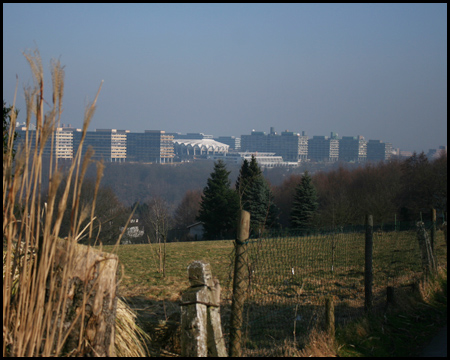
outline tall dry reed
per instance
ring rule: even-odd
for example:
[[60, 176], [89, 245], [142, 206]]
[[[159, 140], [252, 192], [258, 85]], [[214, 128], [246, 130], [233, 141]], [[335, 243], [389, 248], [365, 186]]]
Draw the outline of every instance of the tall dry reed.
[[[94, 114], [101, 84], [93, 102], [86, 107], [80, 145], [73, 157], [61, 199], [57, 200], [56, 193], [63, 177], [58, 165], [54, 147], [54, 135], [61, 119], [65, 72], [59, 61], [51, 61], [52, 87], [51, 99], [44, 97], [44, 74], [39, 50], [23, 53], [32, 70], [34, 85], [24, 89], [26, 104], [26, 126], [28, 130], [34, 116], [37, 130], [33, 133], [27, 130], [22, 144], [13, 160], [13, 142], [16, 120], [15, 106], [16, 88], [12, 110], [8, 145], [3, 157], [3, 356], [40, 356], [83, 355], [81, 350], [84, 345], [83, 330], [81, 325], [78, 345], [69, 355], [64, 347], [67, 338], [73, 329], [78, 318], [84, 316], [84, 302], [68, 329], [64, 326], [67, 315], [69, 287], [69, 277], [75, 267], [74, 256], [77, 240], [87, 228], [81, 226], [87, 219], [89, 224], [89, 236], [92, 236], [92, 225], [94, 218], [95, 196], [91, 205], [82, 206], [78, 201], [87, 167], [92, 161], [93, 152], [88, 150], [82, 158], [82, 148], [88, 126]], [[68, 256], [64, 265], [59, 264], [58, 278], [56, 274], [55, 252], [63, 215], [68, 209], [71, 214], [70, 230], [64, 242]], [[41, 199], [44, 152], [44, 147], [48, 142], [51, 149], [49, 172], [48, 194], [46, 199]], [[96, 193], [103, 170], [102, 164], [97, 163], [98, 169], [97, 176]], [[74, 187], [72, 207], [67, 209], [70, 187]], [[44, 113], [44, 105], [51, 109]]]

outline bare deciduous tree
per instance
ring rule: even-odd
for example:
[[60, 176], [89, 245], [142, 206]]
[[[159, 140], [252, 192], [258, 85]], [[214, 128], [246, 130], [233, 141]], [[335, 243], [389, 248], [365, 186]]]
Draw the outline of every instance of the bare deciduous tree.
[[198, 214], [200, 207], [202, 192], [201, 190], [188, 190], [184, 196], [182, 200], [176, 209], [174, 213], [174, 224], [179, 228], [184, 228], [194, 223]]
[[172, 223], [170, 207], [166, 200], [159, 197], [155, 197], [147, 202], [148, 210], [144, 216], [144, 222], [149, 225], [147, 231], [151, 239], [160, 246], [158, 252], [159, 256], [159, 271], [165, 277], [166, 244], [167, 240], [168, 232]]

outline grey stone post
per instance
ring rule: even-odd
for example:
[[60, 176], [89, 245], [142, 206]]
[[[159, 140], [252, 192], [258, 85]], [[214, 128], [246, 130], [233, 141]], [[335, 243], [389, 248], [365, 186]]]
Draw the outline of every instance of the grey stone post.
[[207, 357], [209, 352], [213, 356], [217, 356], [222, 357], [227, 356], [222, 331], [220, 317], [220, 286], [217, 280], [213, 280], [211, 271], [210, 264], [202, 261], [194, 261], [188, 267], [188, 272], [190, 287], [182, 294], [181, 315], [181, 328], [182, 332], [181, 337], [182, 356], [187, 357]]

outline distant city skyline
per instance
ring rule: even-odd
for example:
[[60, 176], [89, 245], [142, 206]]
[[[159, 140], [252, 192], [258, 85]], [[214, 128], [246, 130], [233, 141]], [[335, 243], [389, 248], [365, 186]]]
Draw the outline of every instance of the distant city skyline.
[[135, 132], [158, 129], [168, 132], [200, 132], [217, 136], [238, 136], [251, 133], [252, 129], [268, 132], [273, 125], [278, 133], [287, 130], [314, 136], [328, 136], [332, 130], [342, 136], [362, 135], [367, 139], [379, 139], [403, 150], [421, 152], [447, 144], [447, 4], [3, 4], [3, 99], [12, 104], [17, 74], [19, 89], [17, 103], [20, 123], [24, 121], [25, 107], [22, 87], [32, 84], [31, 72], [22, 51], [39, 48], [45, 72], [46, 98], [51, 99], [50, 59], [59, 58], [66, 72], [63, 123], [81, 128], [86, 100], [92, 100], [102, 80], [103, 86], [89, 130], [106, 128], [125, 129]]
[[[279, 131], [274, 127], [270, 127], [269, 131], [261, 129], [252, 129], [248, 134], [235, 134], [231, 135], [215, 134], [211, 134], [203, 132], [198, 132], [188, 131], [184, 133], [177, 131], [171, 132], [164, 129], [142, 129], [138, 131], [134, 131], [121, 127], [115, 129], [111, 129], [102, 128], [94, 129], [91, 127], [87, 130], [90, 132], [100, 130], [116, 130], [137, 133], [142, 133], [146, 131], [162, 131], [171, 134], [178, 134], [182, 135], [195, 134], [203, 134], [206, 136], [216, 139], [220, 137], [234, 137], [239, 138], [243, 135], [250, 135], [254, 131], [269, 134], [272, 129], [278, 134], [286, 131], [291, 132], [291, 130], [287, 129]], [[293, 130], [292, 132], [302, 135], [302, 133], [310, 139], [316, 136], [322, 136], [329, 137], [336, 136], [340, 139], [344, 137], [358, 137], [362, 136], [366, 141], [375, 140], [391, 144], [394, 151], [400, 150], [405, 153], [412, 153], [416, 150], [406, 150], [397, 146], [383, 139], [377, 139], [369, 137], [363, 134], [340, 134], [335, 131], [331, 131], [326, 134], [309, 134], [304, 131], [297, 131]], [[447, 143], [443, 144], [435, 144], [427, 149], [415, 152], [419, 153], [423, 151], [427, 155], [431, 150], [435, 150], [439, 151], [442, 147], [447, 147]], [[60, 127], [68, 127], [79, 128], [81, 131], [81, 126], [78, 127], [71, 124], [60, 123]], [[25, 123], [17, 122], [17, 126], [24, 128]], [[31, 128], [33, 131], [36, 127], [32, 124]], [[186, 137], [187, 140], [190, 137]]]

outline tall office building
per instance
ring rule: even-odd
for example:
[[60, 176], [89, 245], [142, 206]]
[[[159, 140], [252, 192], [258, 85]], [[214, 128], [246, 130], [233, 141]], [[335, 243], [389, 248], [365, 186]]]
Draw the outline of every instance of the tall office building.
[[[58, 128], [48, 137], [43, 150], [43, 156], [45, 157], [50, 156], [52, 147], [52, 137], [53, 139], [53, 157], [59, 159], [73, 159], [73, 132], [77, 129], [63, 126]], [[16, 131], [18, 135], [18, 138], [14, 146], [17, 151], [19, 146], [25, 142], [26, 136], [26, 128], [25, 124], [21, 125], [19, 123], [16, 127]], [[28, 137], [31, 145], [31, 149], [34, 149], [36, 138], [35, 125], [30, 125], [30, 129], [28, 132]]]
[[54, 136], [55, 152], [56, 158], [61, 159], [73, 159], [73, 134], [75, 129], [70, 127], [64, 127], [64, 124], [63, 127], [57, 128], [53, 135]]
[[330, 138], [326, 136], [313, 136], [313, 138], [308, 140], [308, 157], [311, 161], [320, 162], [333, 162], [338, 160], [339, 156], [339, 140], [336, 138]]
[[[251, 135], [241, 135], [241, 151], [250, 152], [264, 152], [275, 153], [276, 156], [281, 156], [284, 161], [298, 162], [299, 158], [299, 151], [304, 148], [300, 140], [301, 138], [299, 134], [285, 130], [280, 135], [275, 132], [273, 127], [271, 127], [269, 135], [264, 132], [252, 131]], [[305, 141], [303, 137], [301, 141]]]
[[392, 144], [390, 143], [385, 143], [379, 140], [369, 140], [367, 144], [367, 160], [372, 162], [390, 160], [392, 153]]
[[346, 162], [364, 162], [367, 157], [367, 141], [365, 141], [363, 136], [354, 136], [356, 137], [348, 136], [343, 136], [339, 141], [339, 160]]
[[225, 144], [229, 145], [229, 150], [232, 150], [239, 151], [241, 147], [241, 138], [237, 138], [234, 136], [219, 136], [218, 138], [214, 138], [215, 141]]
[[308, 158], [308, 135], [307, 137], [305, 130], [304, 132], [303, 130], [301, 135], [299, 135], [299, 161], [306, 161]]
[[269, 152], [268, 138], [266, 133], [258, 131], [252, 130], [251, 135], [241, 135], [241, 151], [246, 152]]
[[[98, 160], [102, 159], [107, 162], [124, 162], [127, 157], [127, 145], [126, 141], [129, 130], [105, 129], [97, 129], [94, 131], [87, 131], [84, 141], [82, 151], [82, 155], [83, 157], [90, 145], [94, 151], [93, 160]], [[82, 135], [82, 129], [77, 129], [73, 133], [73, 146], [74, 154], [78, 149]]]
[[173, 142], [174, 136], [171, 134], [166, 134], [165, 131], [157, 130], [145, 130], [145, 133], [127, 133], [127, 157], [128, 161], [141, 162], [152, 162], [161, 163], [172, 162], [174, 157], [174, 146]]

